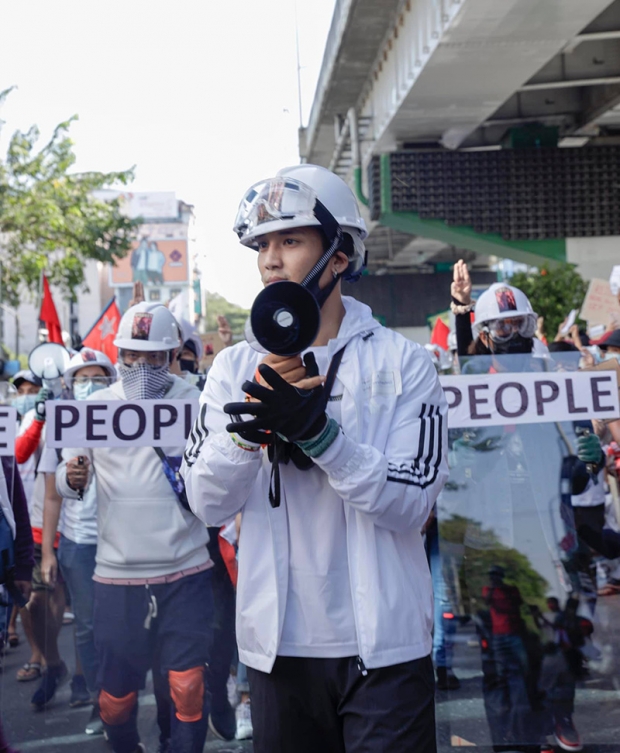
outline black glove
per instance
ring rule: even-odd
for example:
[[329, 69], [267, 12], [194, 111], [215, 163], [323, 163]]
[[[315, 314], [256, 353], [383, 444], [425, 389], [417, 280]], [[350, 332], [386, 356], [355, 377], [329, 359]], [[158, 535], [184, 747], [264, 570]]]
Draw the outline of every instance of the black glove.
[[53, 399], [53, 395], [51, 390], [44, 388], [42, 388], [37, 395], [34, 406], [35, 414], [35, 420], [45, 423], [46, 417], [45, 401]]
[[[255, 417], [247, 421], [231, 423], [227, 425], [227, 431], [249, 437], [241, 432], [261, 430], [274, 432], [291, 442], [308, 439], [318, 435], [324, 429], [327, 419], [325, 411], [329, 395], [322, 385], [310, 390], [302, 390], [288, 383], [272, 369], [263, 363], [258, 368], [260, 375], [273, 389], [269, 389], [254, 382], [246, 381], [242, 387], [243, 391], [261, 402], [229, 403], [224, 406], [224, 411], [235, 417], [246, 413]], [[318, 367], [313, 353], [309, 352], [303, 357], [308, 377], [318, 376]]]

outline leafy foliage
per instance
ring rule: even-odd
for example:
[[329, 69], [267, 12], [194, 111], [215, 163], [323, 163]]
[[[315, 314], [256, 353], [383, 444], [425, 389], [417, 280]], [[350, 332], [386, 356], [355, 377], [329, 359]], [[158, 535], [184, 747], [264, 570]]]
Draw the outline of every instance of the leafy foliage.
[[219, 294], [207, 292], [206, 297], [206, 330], [209, 332], [218, 330], [217, 315], [224, 315], [227, 319], [231, 327], [234, 336], [243, 334], [245, 324], [250, 312], [235, 304], [231, 303]]
[[[478, 609], [485, 608], [481, 596], [483, 586], [489, 585], [488, 571], [492, 565], [501, 565], [506, 571], [505, 583], [517, 586], [524, 602], [545, 609], [545, 596], [548, 585], [546, 580], [535, 570], [527, 557], [516, 549], [507, 547], [500, 542], [492, 530], [485, 528], [478, 522], [463, 516], [454, 515], [449, 519], [441, 522], [439, 526], [442, 547], [447, 543], [445, 557], [449, 557], [450, 550], [459, 551], [457, 571], [459, 580], [459, 588], [467, 613], [475, 613]], [[471, 540], [484, 541], [484, 548], [474, 548], [466, 544]]]
[[[120, 200], [102, 201], [93, 196], [94, 191], [116, 184], [125, 185], [133, 179], [133, 171], [70, 173], [75, 161], [72, 142], [67, 133], [76, 116], [57, 126], [49, 142], [37, 151], [39, 131], [35, 125], [25, 133], [18, 131], [11, 137], [5, 161], [0, 161], [0, 279], [2, 300], [15, 307], [26, 290], [33, 292], [38, 290], [41, 272], [45, 272], [51, 282], [59, 286], [68, 298], [75, 300], [77, 290], [84, 282], [84, 264], [90, 259], [108, 263], [121, 258], [128, 252], [138, 220], [129, 219], [120, 212]], [[0, 104], [7, 93], [0, 93]]]
[[577, 272], [574, 265], [568, 264], [550, 268], [544, 266], [538, 271], [519, 272], [512, 276], [510, 284], [522, 290], [528, 297], [534, 310], [539, 316], [543, 316], [545, 320], [544, 328], [548, 339], [553, 340], [559, 327], [568, 315], [571, 309], [580, 309], [586, 294], [588, 284]]

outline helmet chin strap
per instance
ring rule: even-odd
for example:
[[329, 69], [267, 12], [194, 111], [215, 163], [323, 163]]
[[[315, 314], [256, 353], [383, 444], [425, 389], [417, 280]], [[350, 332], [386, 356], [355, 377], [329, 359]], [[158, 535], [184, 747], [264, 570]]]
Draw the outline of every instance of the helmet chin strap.
[[314, 214], [321, 224], [322, 228], [331, 243], [301, 283], [305, 287], [312, 293], [321, 309], [340, 279], [340, 274], [335, 275], [328, 285], [324, 288], [319, 288], [319, 281], [329, 261], [340, 248], [344, 237], [343, 229], [325, 206], [317, 199], [314, 210]]

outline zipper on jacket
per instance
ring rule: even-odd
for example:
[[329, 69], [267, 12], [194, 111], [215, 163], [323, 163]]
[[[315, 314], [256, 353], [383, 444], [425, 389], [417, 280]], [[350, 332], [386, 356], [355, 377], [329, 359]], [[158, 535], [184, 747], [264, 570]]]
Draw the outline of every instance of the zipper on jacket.
[[360, 655], [357, 658], [357, 666], [359, 671], [361, 672], [362, 676], [366, 676], [368, 675], [368, 671]]

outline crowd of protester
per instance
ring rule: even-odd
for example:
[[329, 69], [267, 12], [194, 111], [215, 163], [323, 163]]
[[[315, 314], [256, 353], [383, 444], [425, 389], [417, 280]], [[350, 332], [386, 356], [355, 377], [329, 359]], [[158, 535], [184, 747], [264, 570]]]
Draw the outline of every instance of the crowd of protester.
[[[48, 708], [62, 683], [71, 681], [70, 707], [93, 706], [86, 734], [105, 735], [115, 753], [146, 751], [138, 732], [138, 697], [152, 671], [161, 753], [199, 753], [209, 731], [224, 740], [256, 738], [256, 752], [354, 750], [360, 740], [375, 740], [373, 750], [435, 750], [433, 678], [440, 692], [457, 692], [462, 684], [454, 669], [454, 636], [470, 620], [480, 640], [485, 707], [494, 750], [511, 750], [525, 742], [540, 751], [549, 733], [564, 751], [582, 750], [573, 717], [576, 686], [598, 654], [594, 639], [597, 599], [620, 593], [620, 531], [609, 492], [620, 467], [620, 421], [575, 422], [576, 444], [561, 463], [569, 597], [549, 593], [546, 612], [526, 602], [504, 564], [491, 564], [474, 613], [465, 614], [442, 556], [439, 515], [450, 450], [453, 472], [477, 437], [446, 430], [446, 406], [436, 373], [499, 373], [512, 369], [505, 357], [520, 357], [520, 370], [541, 371], [590, 368], [602, 360], [620, 360], [620, 330], [609, 331], [596, 344], [577, 328], [561, 328], [552, 342], [523, 292], [499, 281], [474, 300], [467, 264], [456, 263], [450, 297], [455, 326], [447, 348], [421, 348], [377, 324], [367, 306], [341, 295], [340, 280], [358, 277], [363, 266], [365, 229], [352, 194], [338, 178], [320, 168], [301, 166], [247, 192], [235, 227], [242, 243], [256, 249], [263, 283], [304, 281], [321, 308], [321, 322], [310, 354], [265, 355], [245, 342], [222, 351], [207, 375], [201, 373], [202, 341], [195, 330], [160, 304], [146, 304], [141, 282], [116, 334], [117, 360], [88, 347], [70, 353], [58, 378], [20, 369], [4, 354], [1, 379], [13, 386], [2, 393], [17, 410], [19, 422], [14, 458], [2, 458], [0, 504], [15, 558], [3, 576], [9, 608], [1, 629], [5, 652], [26, 640], [31, 654], [14, 679], [33, 684], [32, 711]], [[51, 447], [46, 444], [46, 407], [57, 399], [124, 401], [171, 399], [195, 401], [200, 407], [186, 447]], [[60, 656], [58, 638], [69, 605], [73, 616], [75, 656]], [[277, 210], [292, 189], [297, 191], [292, 214]], [[232, 345], [230, 326], [220, 317], [222, 344]], [[13, 751], [0, 729], [0, 753]], [[536, 633], [536, 646], [525, 626], [525, 611]], [[367, 367], [373, 381], [358, 378]]]

